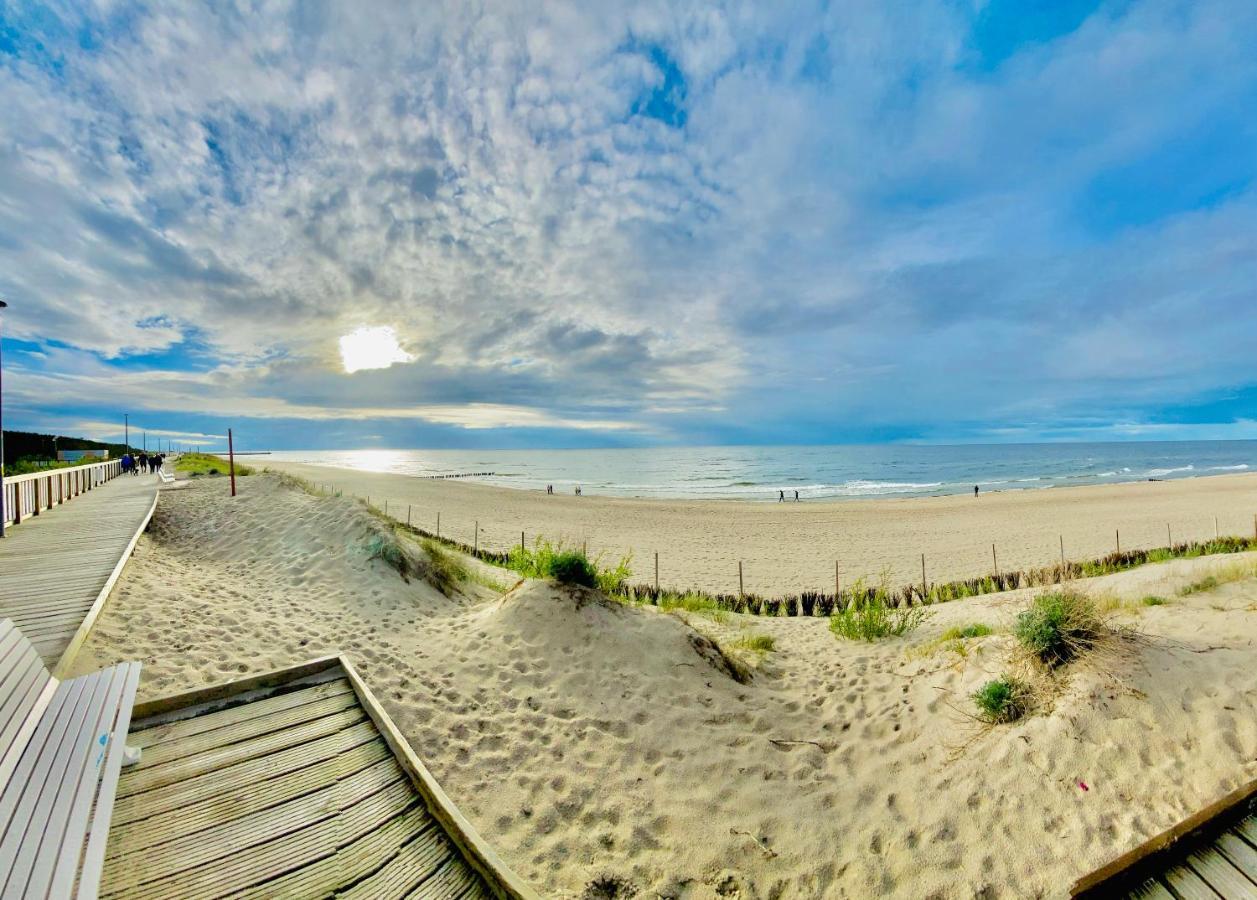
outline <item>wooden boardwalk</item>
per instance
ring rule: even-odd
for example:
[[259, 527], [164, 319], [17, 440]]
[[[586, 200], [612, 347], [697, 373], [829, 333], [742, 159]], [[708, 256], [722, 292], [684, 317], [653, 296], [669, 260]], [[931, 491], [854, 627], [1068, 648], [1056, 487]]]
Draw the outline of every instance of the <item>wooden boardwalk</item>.
[[83, 494], [63, 506], [58, 505], [7, 529], [5, 538], [0, 541], [0, 618], [11, 618], [33, 644], [48, 667], [61, 677], [90, 627], [155, 507], [159, 480], [155, 474], [119, 477]]
[[1131, 898], [1135, 900], [1219, 900], [1257, 900], [1257, 781], [1253, 781], [1212, 805], [1079, 881], [1072, 890], [1072, 896], [1080, 898]]
[[324, 897], [451, 899], [536, 898], [488, 849], [423, 769], [349, 664], [334, 657], [294, 670], [286, 683], [265, 685], [269, 676], [137, 706], [127, 744], [143, 748], [140, 762], [121, 775], [99, 895], [112, 898]]

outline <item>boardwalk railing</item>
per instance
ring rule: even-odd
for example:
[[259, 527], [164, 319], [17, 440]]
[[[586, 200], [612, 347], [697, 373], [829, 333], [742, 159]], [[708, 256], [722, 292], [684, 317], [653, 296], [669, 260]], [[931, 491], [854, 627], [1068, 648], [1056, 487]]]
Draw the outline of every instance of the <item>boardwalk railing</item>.
[[19, 523], [26, 518], [39, 515], [43, 511], [64, 503], [120, 475], [121, 471], [120, 459], [15, 476], [4, 477], [4, 521], [6, 525]]

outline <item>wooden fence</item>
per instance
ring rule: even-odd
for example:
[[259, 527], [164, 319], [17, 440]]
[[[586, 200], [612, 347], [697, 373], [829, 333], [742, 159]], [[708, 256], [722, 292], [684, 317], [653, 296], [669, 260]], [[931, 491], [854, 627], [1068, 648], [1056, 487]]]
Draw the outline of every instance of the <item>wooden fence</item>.
[[115, 478], [121, 474], [120, 460], [110, 460], [85, 465], [14, 476], [5, 476], [4, 481], [3, 513], [5, 525], [18, 524], [25, 519], [62, 504]]

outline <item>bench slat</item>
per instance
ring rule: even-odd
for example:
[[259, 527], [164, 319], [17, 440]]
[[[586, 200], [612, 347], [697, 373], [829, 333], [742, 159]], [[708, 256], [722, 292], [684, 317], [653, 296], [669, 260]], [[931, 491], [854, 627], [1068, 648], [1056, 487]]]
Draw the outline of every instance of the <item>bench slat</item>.
[[82, 845], [82, 835], [78, 840], [66, 839], [67, 821], [78, 792], [83, 789], [83, 771], [94, 752], [94, 736], [101, 709], [108, 700], [114, 678], [112, 669], [84, 677], [87, 687], [73, 708], [64, 737], [40, 751], [40, 763], [33, 771], [31, 777], [33, 790], [28, 790], [14, 813], [13, 824], [23, 827], [24, 834], [10, 861], [9, 854], [0, 855], [0, 869], [9, 868], [8, 887], [18, 886], [28, 896], [42, 896], [43, 892], [29, 880], [42, 846], [46, 845], [53, 854], [72, 853], [77, 861]]
[[[113, 808], [124, 755], [132, 710], [139, 681], [141, 666], [137, 661], [117, 667], [125, 670], [122, 677], [122, 688], [113, 724], [113, 733], [110, 739], [102, 777], [92, 805], [85, 812], [91, 812], [90, 832], [83, 858], [79, 883], [78, 900], [96, 900], [101, 877]], [[74, 881], [76, 867], [69, 865], [64, 856], [54, 878], [50, 893], [52, 897], [60, 896], [62, 887], [67, 894]]]
[[14, 885], [12, 866], [26, 833], [31, 808], [37, 800], [41, 785], [38, 774], [50, 764], [69, 731], [82, 700], [94, 680], [90, 677], [59, 684], [51, 703], [37, 727], [0, 799], [0, 821], [4, 829], [0, 844], [0, 872], [5, 873], [4, 890], [21, 894], [21, 885]]

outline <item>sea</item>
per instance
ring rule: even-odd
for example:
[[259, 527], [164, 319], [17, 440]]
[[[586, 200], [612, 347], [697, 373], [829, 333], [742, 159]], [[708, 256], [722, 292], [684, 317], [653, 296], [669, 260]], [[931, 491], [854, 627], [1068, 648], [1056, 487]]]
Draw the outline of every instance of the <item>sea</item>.
[[270, 459], [427, 477], [456, 477], [503, 487], [573, 493], [579, 486], [583, 494], [664, 499], [710, 499], [775, 502], [783, 491], [789, 499], [836, 499], [927, 496], [972, 492], [975, 485], [982, 491], [1037, 490], [1067, 486], [1200, 477], [1257, 470], [1257, 441], [1199, 441], [1189, 442], [1057, 443], [1043, 444], [657, 447], [624, 449], [449, 450], [391, 449], [273, 451]]

